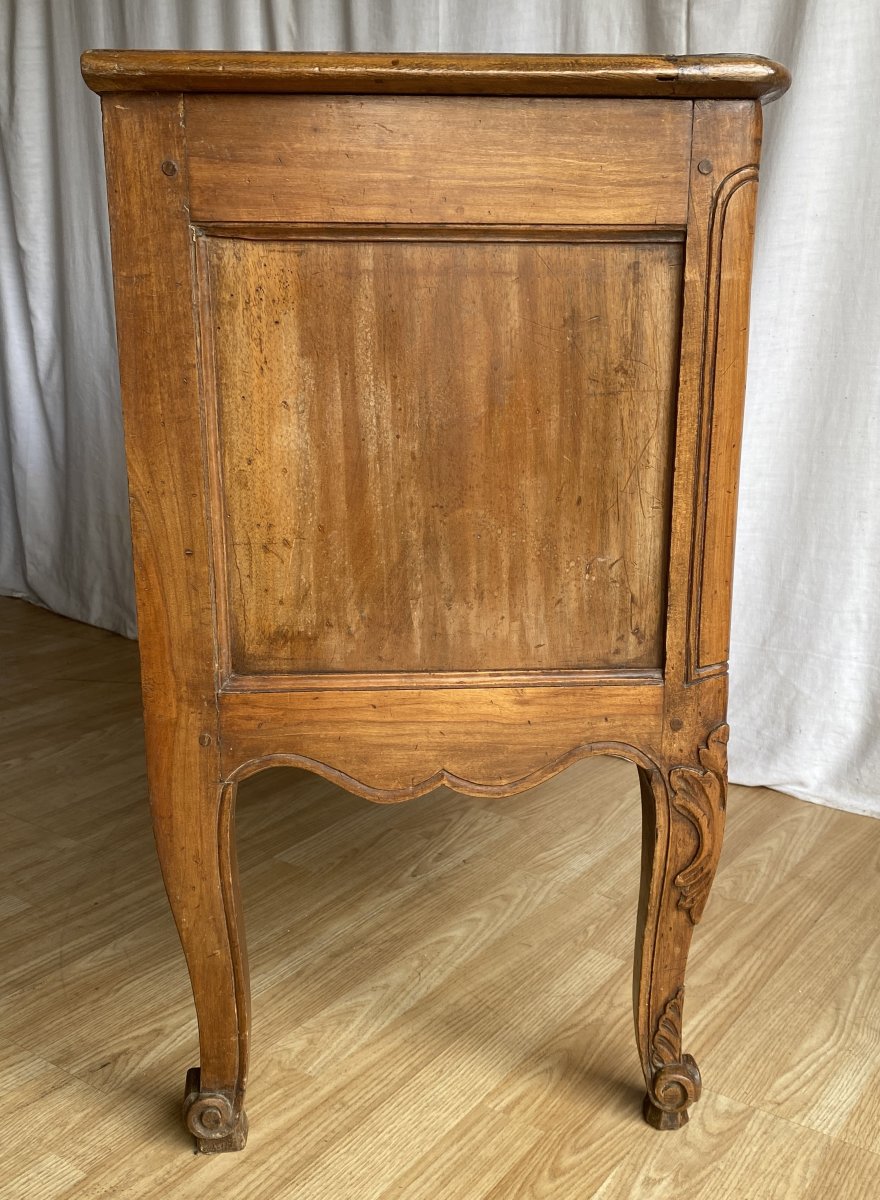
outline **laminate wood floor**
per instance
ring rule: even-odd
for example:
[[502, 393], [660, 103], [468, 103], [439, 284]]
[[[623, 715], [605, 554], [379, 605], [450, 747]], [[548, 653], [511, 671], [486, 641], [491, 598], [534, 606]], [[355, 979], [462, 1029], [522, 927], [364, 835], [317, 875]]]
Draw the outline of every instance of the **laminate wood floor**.
[[231, 1200], [517, 1200], [521, 1198], [858, 1200], [880, 1196], [880, 824], [761, 789], [731, 788], [727, 837], [716, 887], [691, 951], [685, 1043], [701, 1064], [705, 1092], [687, 1128], [659, 1134], [639, 1118], [642, 1086], [632, 1031], [630, 978], [639, 867], [639, 806], [634, 768], [612, 760], [586, 761], [523, 796], [502, 800], [464, 798], [445, 791], [399, 806], [373, 806], [305, 773], [274, 770], [241, 787], [239, 843], [253, 979], [255, 1036], [248, 1108], [252, 1133], [244, 1154], [196, 1158], [178, 1117], [186, 1068], [197, 1061], [196, 1031], [187, 976], [155, 861], [146, 805], [135, 645], [8, 598], [0, 600], [2, 674], [0, 902], [0, 1088], [3, 1115], [0, 1192], [3, 1198], [227, 1198]]

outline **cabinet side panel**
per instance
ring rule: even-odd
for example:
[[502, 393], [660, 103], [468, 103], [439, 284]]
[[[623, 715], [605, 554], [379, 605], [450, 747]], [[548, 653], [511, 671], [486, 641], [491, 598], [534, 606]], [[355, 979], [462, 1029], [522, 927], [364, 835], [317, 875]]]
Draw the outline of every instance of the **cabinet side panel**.
[[662, 666], [670, 494], [674, 382], [677, 370], [681, 263], [680, 244], [357, 242], [275, 242], [209, 238], [207, 251], [225, 508], [233, 670], [243, 674], [324, 671], [453, 671]]

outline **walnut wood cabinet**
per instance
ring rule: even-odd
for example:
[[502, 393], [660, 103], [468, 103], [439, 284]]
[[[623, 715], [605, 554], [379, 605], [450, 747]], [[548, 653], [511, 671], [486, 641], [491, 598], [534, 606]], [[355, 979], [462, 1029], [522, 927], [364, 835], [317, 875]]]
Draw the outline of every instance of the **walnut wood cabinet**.
[[612, 754], [634, 762], [641, 782], [644, 834], [634, 985], [637, 1044], [648, 1088], [643, 1114], [657, 1128], [679, 1128], [701, 1088], [696, 1063], [681, 1047], [685, 960], [715, 872], [725, 818], [728, 625], [762, 102], [786, 89], [786, 70], [763, 59], [232, 54], [92, 51], [83, 57], [85, 80], [102, 95], [114, 274], [134, 544], [151, 804], [161, 866], [193, 982], [202, 1062], [188, 1074], [184, 1115], [203, 1152], [243, 1147], [250, 997], [233, 836], [236, 784], [270, 764], [303, 766], [375, 802], [399, 802], [445, 785], [502, 801], [587, 755]]

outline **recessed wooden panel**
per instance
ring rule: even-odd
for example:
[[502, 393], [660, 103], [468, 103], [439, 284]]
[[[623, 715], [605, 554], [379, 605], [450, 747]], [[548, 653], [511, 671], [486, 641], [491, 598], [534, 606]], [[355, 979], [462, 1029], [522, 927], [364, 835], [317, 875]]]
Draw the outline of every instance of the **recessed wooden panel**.
[[546, 223], [684, 225], [687, 218], [688, 166], [693, 104], [686, 100], [626, 100], [487, 97], [476, 107], [469, 97], [265, 96], [194, 96], [185, 100], [191, 212], [196, 221]]
[[241, 673], [319, 671], [447, 671], [661, 665], [670, 487], [670, 452], [681, 264], [680, 245], [285, 242], [206, 239], [219, 416], [233, 669]]

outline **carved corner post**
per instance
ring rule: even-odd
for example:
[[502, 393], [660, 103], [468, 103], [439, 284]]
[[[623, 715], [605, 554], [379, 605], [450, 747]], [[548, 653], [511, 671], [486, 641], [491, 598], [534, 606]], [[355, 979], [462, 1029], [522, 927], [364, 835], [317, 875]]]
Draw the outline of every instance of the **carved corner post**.
[[105, 96], [103, 112], [117, 316], [136, 581], [149, 792], [155, 838], [165, 885], [188, 965], [198, 1018], [201, 1066], [187, 1075], [186, 1121], [203, 1152], [242, 1148], [248, 1131], [242, 1105], [247, 1063], [249, 995], [233, 836], [235, 786], [221, 784], [215, 665], [217, 661], [207, 489], [203, 468], [198, 342], [194, 315], [195, 273], [189, 224], [185, 143], [179, 95], [131, 94], [121, 102]]
[[682, 1026], [686, 964], [693, 928], [702, 917], [720, 855], [725, 821], [727, 781], [727, 668], [736, 502], [744, 393], [752, 246], [761, 128], [761, 105], [748, 101], [697, 103], [694, 112], [671, 538], [662, 746], [655, 770], [639, 769], [643, 809], [643, 874], [637, 932], [634, 995], [637, 1038], [646, 1082], [645, 1119], [658, 1129], [676, 1129], [688, 1120], [688, 1107], [700, 1097], [701, 1077], [694, 1058], [682, 1050]]

